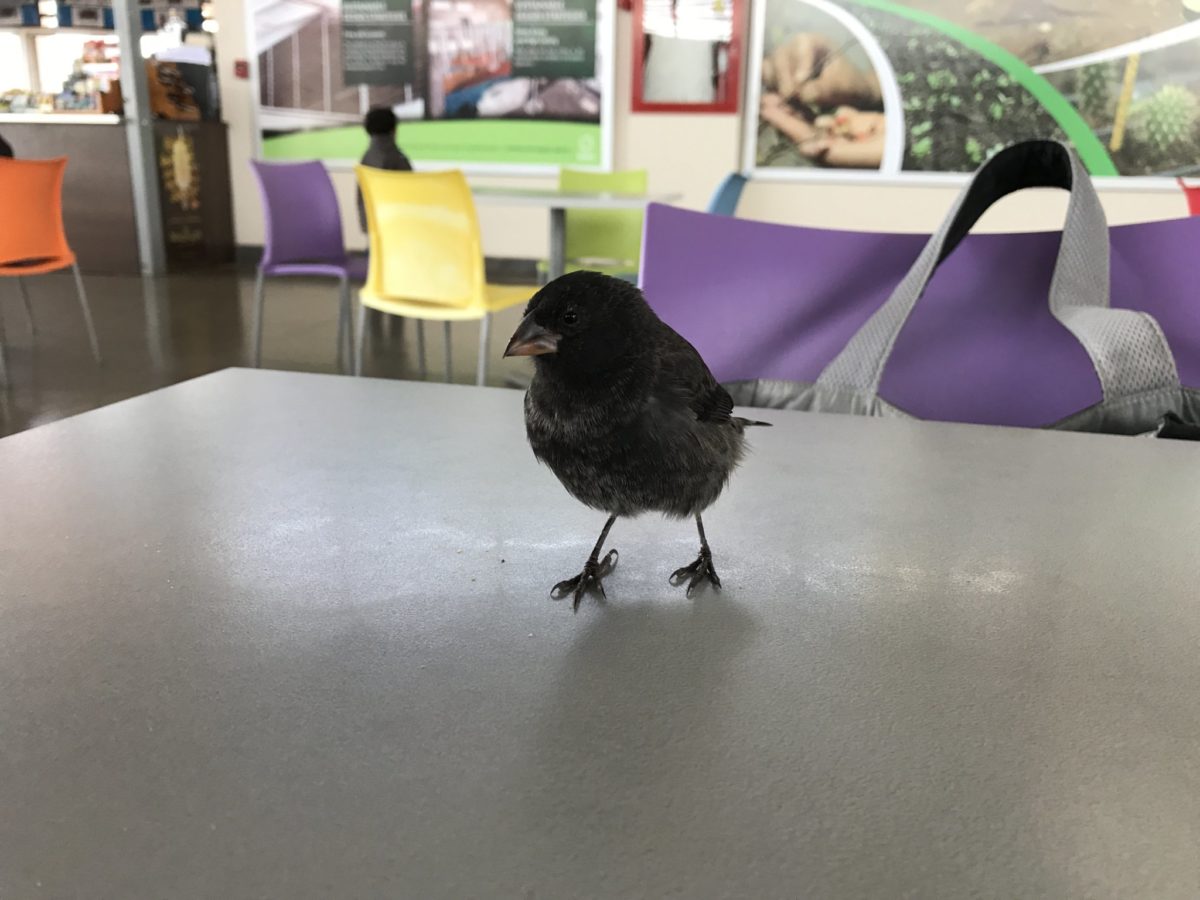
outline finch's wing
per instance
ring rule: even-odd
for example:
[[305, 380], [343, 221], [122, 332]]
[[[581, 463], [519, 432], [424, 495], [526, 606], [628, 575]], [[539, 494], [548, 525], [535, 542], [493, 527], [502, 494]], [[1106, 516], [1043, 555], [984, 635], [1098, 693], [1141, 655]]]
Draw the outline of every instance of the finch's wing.
[[729, 394], [716, 380], [699, 354], [689, 342], [664, 324], [660, 342], [660, 354], [659, 385], [664, 392], [681, 401], [694, 413], [697, 421], [721, 424], [730, 422], [734, 404]]

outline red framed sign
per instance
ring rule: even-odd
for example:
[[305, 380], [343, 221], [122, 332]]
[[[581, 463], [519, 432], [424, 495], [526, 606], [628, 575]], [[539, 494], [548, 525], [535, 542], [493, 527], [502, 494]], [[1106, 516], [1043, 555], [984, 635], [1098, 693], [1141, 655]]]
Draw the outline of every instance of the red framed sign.
[[745, 0], [632, 0], [634, 53], [632, 110], [638, 112], [735, 113], [739, 104], [745, 5]]

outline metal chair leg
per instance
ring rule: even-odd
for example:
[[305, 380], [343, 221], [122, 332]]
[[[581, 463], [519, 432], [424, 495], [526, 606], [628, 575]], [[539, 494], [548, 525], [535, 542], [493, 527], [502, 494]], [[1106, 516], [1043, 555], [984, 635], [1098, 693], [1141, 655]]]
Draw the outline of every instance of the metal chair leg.
[[337, 348], [337, 365], [340, 372], [347, 371], [352, 365], [352, 352], [349, 331], [350, 319], [349, 294], [349, 282], [344, 276], [339, 279], [339, 302]]
[[94, 358], [98, 365], [103, 364], [93, 320], [78, 263], [72, 265], [78, 296], [82, 310]]
[[566, 250], [565, 246], [566, 222], [565, 208], [551, 208], [551, 235], [549, 269], [547, 276], [547, 282], [552, 281], [562, 276], [565, 272], [565, 262]]
[[360, 303], [358, 318], [357, 344], [354, 356], [354, 376], [361, 376], [362, 372], [366, 339], [368, 308]]
[[416, 327], [417, 333], [418, 362], [420, 378], [423, 380], [427, 378], [427, 370], [424, 331], [424, 320], [418, 318]]
[[448, 320], [444, 322], [443, 340], [445, 363], [445, 379], [447, 383], [452, 383], [451, 344], [451, 322]]
[[21, 296], [26, 314], [29, 330], [32, 336], [36, 337], [37, 331], [30, 298], [27, 287], [23, 278], [17, 276], [16, 280], [19, 292]]
[[401, 316], [387, 315], [381, 312], [375, 311], [375, 326], [381, 334], [383, 330], [383, 320], [386, 319], [386, 328], [389, 338], [403, 340], [405, 324], [405, 317]]
[[9, 383], [5, 344], [6, 346], [6, 338], [3, 320], [2, 311], [0, 311], [0, 385], [5, 389], [9, 388]]
[[358, 341], [355, 342], [354, 357], [354, 371], [355, 377], [361, 376], [362, 372], [362, 355], [366, 354], [367, 340], [367, 307], [359, 303], [359, 328]]
[[254, 293], [255, 314], [253, 338], [253, 365], [257, 368], [261, 366], [262, 335], [263, 325], [263, 314], [265, 294], [265, 277], [263, 271], [260, 267], [257, 271]]
[[355, 321], [354, 308], [355, 294], [352, 286], [347, 282], [345, 311], [346, 327], [346, 335], [347, 373], [353, 373], [355, 353]]
[[488, 357], [488, 348], [491, 319], [490, 311], [480, 321], [480, 334], [477, 365], [477, 372], [476, 385], [481, 386], [486, 385]]

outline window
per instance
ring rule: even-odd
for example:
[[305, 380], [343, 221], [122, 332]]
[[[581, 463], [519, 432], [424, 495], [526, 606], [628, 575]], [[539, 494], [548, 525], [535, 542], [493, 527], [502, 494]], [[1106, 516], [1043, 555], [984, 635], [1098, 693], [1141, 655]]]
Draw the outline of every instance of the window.
[[29, 73], [25, 50], [24, 38], [20, 33], [0, 32], [0, 93], [10, 90], [28, 91], [33, 87], [29, 82]]
[[84, 44], [96, 38], [85, 34], [71, 33], [57, 33], [35, 37], [39, 76], [42, 93], [57, 94], [62, 90], [64, 83], [72, 73], [75, 62], [83, 56]]

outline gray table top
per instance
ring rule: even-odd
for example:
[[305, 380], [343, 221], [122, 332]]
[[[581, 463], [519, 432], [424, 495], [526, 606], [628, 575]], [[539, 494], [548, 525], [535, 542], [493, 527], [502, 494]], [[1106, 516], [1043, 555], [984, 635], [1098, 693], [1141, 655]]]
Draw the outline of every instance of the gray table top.
[[577, 614], [546, 596], [552, 582], [577, 571], [602, 522], [567, 496], [525, 447], [518, 392], [234, 369], [0, 440], [0, 898], [770, 897], [1198, 897], [1200, 888], [1200, 610], [1194, 578], [1200, 534], [1200, 475], [1195, 446], [1145, 440], [779, 413], [706, 522], [726, 591], [689, 601], [665, 579], [696, 552], [690, 525], [649, 518], [617, 523], [611, 543], [623, 551], [604, 606], [588, 601]]

